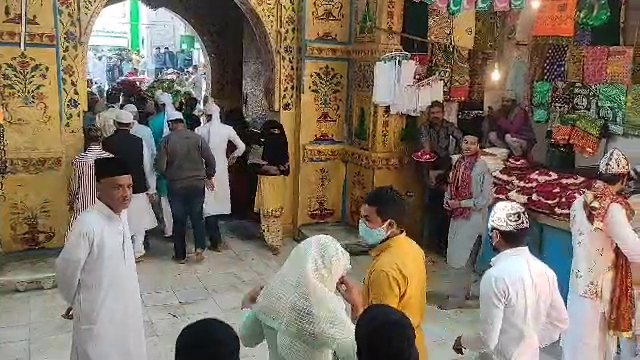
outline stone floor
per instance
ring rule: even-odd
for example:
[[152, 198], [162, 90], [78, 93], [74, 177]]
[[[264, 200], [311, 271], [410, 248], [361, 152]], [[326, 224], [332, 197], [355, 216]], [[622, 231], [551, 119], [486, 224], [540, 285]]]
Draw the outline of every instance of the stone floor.
[[[243, 294], [254, 285], [267, 281], [278, 269], [295, 243], [290, 240], [282, 254], [276, 257], [271, 255], [258, 239], [258, 228], [251, 224], [240, 222], [224, 224], [225, 236], [231, 248], [221, 254], [209, 253], [205, 262], [198, 264], [177, 265], [170, 260], [172, 248], [170, 244], [161, 240], [153, 241], [148, 260], [138, 265], [139, 278], [142, 298], [149, 360], [173, 360], [173, 349], [176, 337], [182, 328], [189, 323], [204, 317], [215, 317], [223, 319], [237, 328], [242, 318], [240, 303]], [[55, 289], [28, 291], [23, 293], [0, 291], [0, 360], [65, 360], [69, 358], [72, 323], [59, 317], [66, 307]], [[473, 359], [473, 353], [461, 358], [452, 352], [451, 345], [457, 335], [477, 330], [478, 309], [441, 311], [432, 305], [427, 305], [424, 326], [430, 358], [436, 360]], [[429, 288], [436, 298], [438, 293], [446, 292], [448, 282], [446, 268], [440, 259], [430, 256], [428, 269], [429, 275]], [[370, 262], [369, 256], [353, 256], [351, 277], [362, 279]], [[268, 359], [266, 343], [254, 349], [242, 348], [242, 359]], [[543, 360], [559, 359], [559, 356], [542, 355]]]

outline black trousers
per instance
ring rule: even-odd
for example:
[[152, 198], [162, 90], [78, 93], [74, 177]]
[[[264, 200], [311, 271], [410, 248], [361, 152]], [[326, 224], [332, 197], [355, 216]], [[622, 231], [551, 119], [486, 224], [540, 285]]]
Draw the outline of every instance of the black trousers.
[[219, 226], [219, 216], [217, 215], [206, 216], [205, 221], [206, 231], [212, 248], [219, 248], [222, 242], [221, 232]]

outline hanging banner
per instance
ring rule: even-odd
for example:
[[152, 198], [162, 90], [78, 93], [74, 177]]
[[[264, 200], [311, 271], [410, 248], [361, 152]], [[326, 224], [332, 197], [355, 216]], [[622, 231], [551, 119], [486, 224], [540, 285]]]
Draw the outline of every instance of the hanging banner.
[[577, 0], [546, 0], [541, 2], [541, 5], [538, 11], [534, 25], [533, 36], [549, 36], [574, 37], [575, 17], [575, 13]]

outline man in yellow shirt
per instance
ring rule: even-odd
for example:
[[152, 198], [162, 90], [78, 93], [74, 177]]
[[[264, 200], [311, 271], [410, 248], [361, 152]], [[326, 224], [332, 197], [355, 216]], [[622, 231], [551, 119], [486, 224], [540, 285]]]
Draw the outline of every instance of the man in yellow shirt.
[[359, 224], [359, 234], [370, 246], [376, 246], [370, 251], [373, 261], [365, 277], [363, 289], [352, 281], [344, 277], [340, 280], [339, 289], [351, 307], [352, 316], [355, 321], [366, 307], [373, 304], [386, 304], [403, 312], [411, 322], [416, 332], [416, 346], [420, 354], [420, 360], [427, 360], [427, 355], [421, 323], [424, 317], [426, 302], [426, 269], [424, 252], [412, 239], [407, 236], [402, 227], [406, 211], [405, 200], [392, 186], [378, 187], [368, 194], [361, 208], [361, 218]]

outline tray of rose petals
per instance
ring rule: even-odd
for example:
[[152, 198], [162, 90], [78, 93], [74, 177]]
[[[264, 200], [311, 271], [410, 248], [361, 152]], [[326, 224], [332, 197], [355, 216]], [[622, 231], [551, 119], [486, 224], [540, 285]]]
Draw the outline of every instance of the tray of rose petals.
[[415, 161], [422, 162], [432, 162], [436, 160], [438, 156], [434, 154], [434, 153], [423, 150], [413, 154], [412, 157]]

